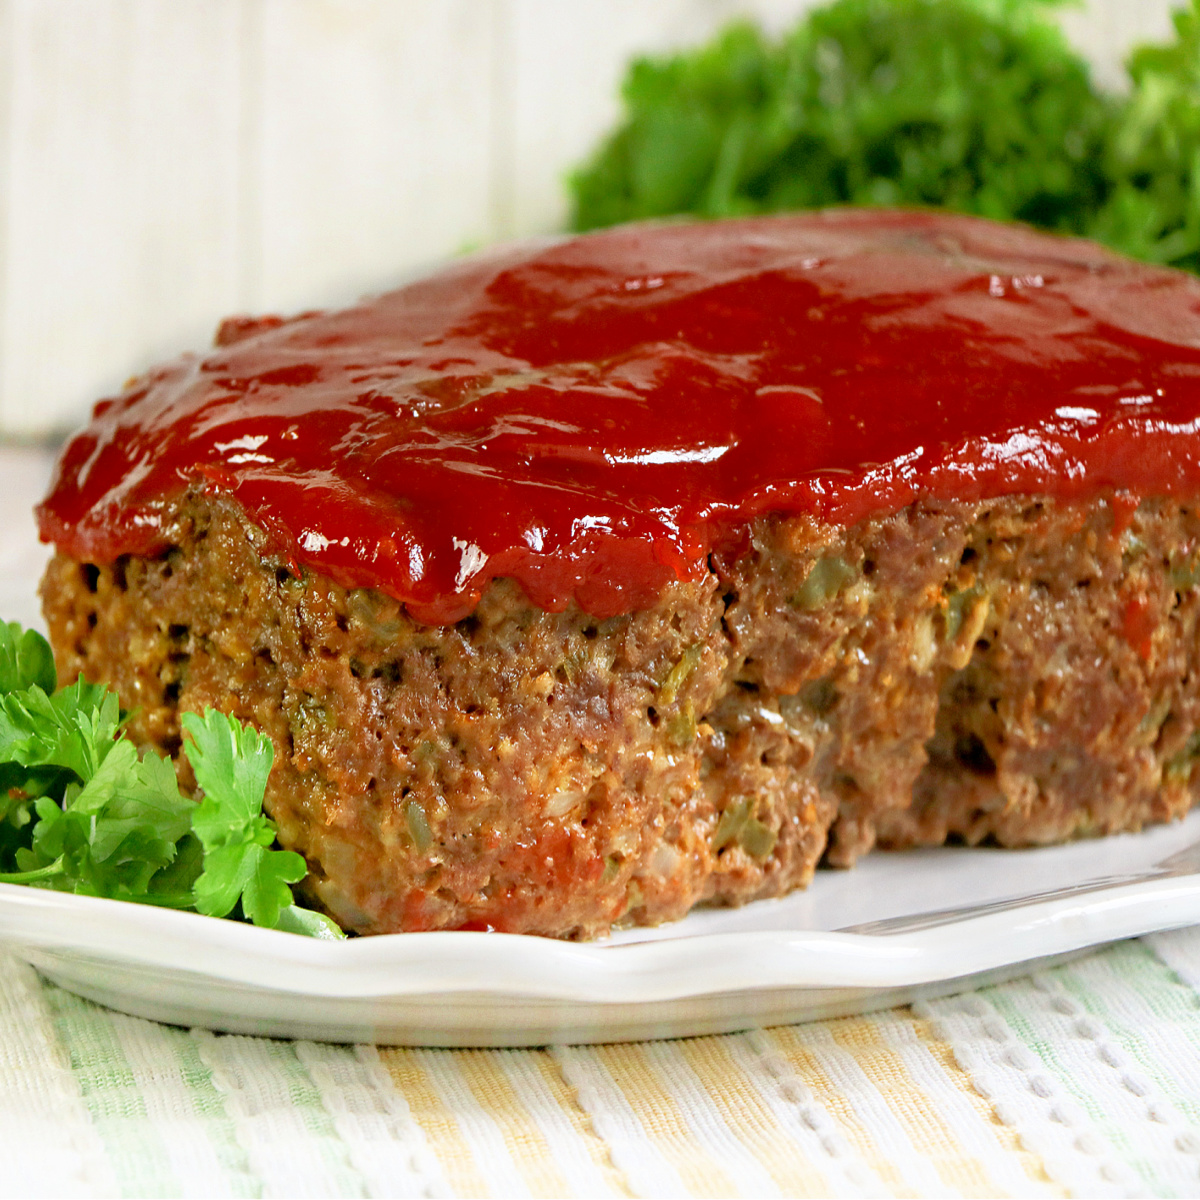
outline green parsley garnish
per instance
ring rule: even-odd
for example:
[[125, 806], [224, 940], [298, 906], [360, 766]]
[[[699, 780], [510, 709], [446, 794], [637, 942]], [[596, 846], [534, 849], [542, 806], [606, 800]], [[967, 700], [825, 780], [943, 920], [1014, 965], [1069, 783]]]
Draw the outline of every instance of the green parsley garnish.
[[1087, 68], [1037, 0], [838, 0], [808, 13], [790, 33], [771, 39], [747, 23], [735, 24], [707, 45], [670, 56], [634, 60], [623, 84], [624, 120], [572, 181], [575, 229], [678, 213], [716, 217], [845, 204], [942, 206], [996, 218], [1014, 218], [1081, 233], [1104, 198], [1104, 143], [1115, 103], [1092, 89]]
[[275, 826], [261, 811], [273, 754], [269, 739], [216, 710], [184, 716], [185, 752], [203, 795], [199, 803], [181, 794], [170, 762], [151, 753], [142, 756], [124, 735], [117, 697], [105, 688], [82, 680], [58, 690], [52, 653], [43, 637], [14, 623], [0, 623], [0, 881], [228, 916], [235, 912], [257, 925], [328, 938], [345, 936], [328, 917], [295, 904], [290, 885], [305, 876], [305, 860], [295, 852], [273, 849]]
[[1109, 138], [1105, 169], [1111, 181], [1109, 199], [1090, 230], [1091, 235], [1134, 256], [1200, 272], [1200, 0], [1195, 0], [1172, 15], [1177, 38], [1172, 44], [1135, 48], [1127, 64], [1133, 87]]
[[1129, 92], [1111, 96], [1093, 87], [1085, 61], [1071, 48], [1049, 12], [1060, 0], [838, 0], [807, 13], [791, 31], [773, 39], [747, 23], [735, 24], [706, 45], [668, 56], [636, 58], [623, 81], [624, 117], [570, 181], [575, 230], [673, 214], [719, 217], [848, 204], [940, 207], [1090, 236], [1135, 257], [1200, 272], [1200, 0], [1193, 0], [1174, 14], [1175, 41], [1137, 48], [1128, 59]]

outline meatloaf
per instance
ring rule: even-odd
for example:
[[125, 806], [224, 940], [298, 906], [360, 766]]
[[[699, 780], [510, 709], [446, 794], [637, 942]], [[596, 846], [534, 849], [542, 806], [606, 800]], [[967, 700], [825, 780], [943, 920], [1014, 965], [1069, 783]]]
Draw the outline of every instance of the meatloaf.
[[225, 322], [215, 352], [159, 367], [97, 407], [91, 424], [67, 446], [39, 520], [57, 550], [42, 589], [59, 671], [112, 684], [130, 711], [133, 737], [174, 757], [185, 785], [179, 714], [213, 705], [261, 727], [276, 747], [266, 803], [283, 844], [306, 855], [310, 898], [359, 933], [468, 927], [589, 938], [623, 922], [660, 923], [704, 902], [739, 903], [806, 885], [821, 860], [847, 867], [870, 848], [960, 841], [1026, 845], [1130, 829], [1183, 814], [1194, 801], [1200, 746], [1200, 283], [1174, 272], [1131, 263], [1093, 245], [972, 218], [925, 213], [840, 211], [729, 222], [640, 226], [490, 253], [343, 312]]

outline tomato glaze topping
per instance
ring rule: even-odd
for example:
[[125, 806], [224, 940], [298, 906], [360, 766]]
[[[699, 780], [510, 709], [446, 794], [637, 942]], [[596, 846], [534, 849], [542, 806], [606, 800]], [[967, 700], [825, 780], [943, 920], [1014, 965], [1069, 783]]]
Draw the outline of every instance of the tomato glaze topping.
[[559, 611], [572, 600], [601, 618], [651, 605], [666, 582], [701, 574], [709, 551], [763, 512], [805, 513], [838, 524], [898, 510], [919, 497], [974, 499], [1021, 492], [1076, 498], [1114, 487], [1138, 494], [1200, 496], [1200, 280], [1125, 260], [1092, 244], [949, 214], [848, 210], [721, 222], [630, 226], [573, 239], [497, 250], [342, 312], [226, 322], [209, 357], [187, 357], [152, 371], [97, 407], [91, 425], [68, 444], [39, 517], [42, 537], [84, 562], [162, 551], [173, 503], [197, 482], [232, 496], [284, 557], [353, 587], [375, 586], [404, 602], [417, 619], [438, 624], [467, 616], [492, 578], [513, 577], [537, 606]]

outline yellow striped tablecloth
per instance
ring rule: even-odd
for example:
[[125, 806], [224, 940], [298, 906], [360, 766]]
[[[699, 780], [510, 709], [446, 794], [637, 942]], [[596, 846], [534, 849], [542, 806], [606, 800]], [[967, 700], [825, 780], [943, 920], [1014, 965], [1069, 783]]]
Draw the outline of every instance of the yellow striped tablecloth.
[[0, 959], [0, 1194], [67, 1196], [1200, 1196], [1200, 930], [1125, 942], [1059, 967], [981, 991], [878, 1014], [717, 1037], [600, 1047], [452, 1051], [286, 1042], [176, 1029], [109, 1012], [44, 982], [15, 958]]

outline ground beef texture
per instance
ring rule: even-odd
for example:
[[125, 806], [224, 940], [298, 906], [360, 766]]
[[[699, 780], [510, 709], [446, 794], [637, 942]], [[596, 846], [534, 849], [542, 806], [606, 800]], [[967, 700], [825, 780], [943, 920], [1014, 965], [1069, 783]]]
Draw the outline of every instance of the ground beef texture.
[[195, 487], [174, 504], [163, 553], [96, 564], [55, 556], [42, 583], [43, 604], [61, 675], [112, 684], [131, 713], [131, 737], [175, 758], [184, 785], [192, 786], [181, 750], [180, 713], [214, 706], [262, 728], [276, 751], [265, 804], [284, 844], [307, 857], [309, 898], [358, 933], [468, 928], [590, 939], [625, 923], [651, 924], [681, 917], [699, 903], [736, 904], [806, 886], [820, 862], [847, 867], [872, 847], [991, 842], [1023, 846], [1131, 829], [1181, 815], [1193, 804], [1199, 747], [1200, 516], [1190, 503], [1109, 493], [1081, 501], [1022, 495], [967, 503], [925, 501], [845, 527], [787, 515], [758, 517], [711, 555], [703, 579], [669, 584], [653, 607], [600, 621], [572, 605], [559, 614], [535, 607], [512, 581], [492, 582], [472, 615], [451, 625], [422, 625], [382, 591], [348, 588], [272, 553], [268, 538], [220, 491]]

